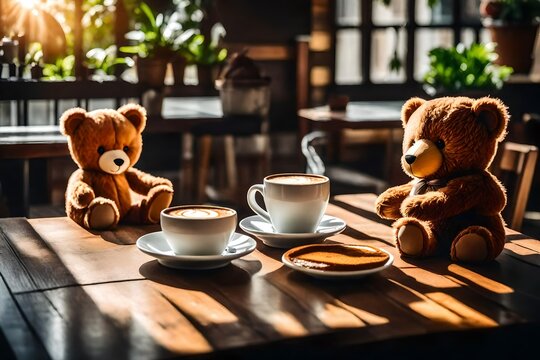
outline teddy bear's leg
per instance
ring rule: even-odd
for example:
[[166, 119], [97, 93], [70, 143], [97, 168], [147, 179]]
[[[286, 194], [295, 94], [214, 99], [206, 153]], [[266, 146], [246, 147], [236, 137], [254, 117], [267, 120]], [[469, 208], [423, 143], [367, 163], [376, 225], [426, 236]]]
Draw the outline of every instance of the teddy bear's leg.
[[169, 206], [172, 200], [173, 193], [171, 188], [165, 185], [160, 185], [150, 190], [146, 199], [142, 199], [138, 204], [133, 204], [130, 209], [125, 218], [125, 221], [131, 223], [158, 223], [160, 219], [160, 212]]
[[490, 229], [482, 226], [469, 226], [458, 234], [452, 243], [451, 250], [451, 257], [453, 261], [470, 262], [478, 262], [495, 259], [501, 253], [504, 246], [505, 237], [503, 225], [501, 220], [500, 225], [495, 222], [495, 226], [491, 226]]
[[104, 229], [109, 228], [114, 226], [118, 223], [119, 219], [119, 213], [118, 209], [116, 205], [112, 200], [101, 197], [98, 197], [93, 200], [88, 207], [85, 214], [84, 219], [84, 227], [91, 229]]
[[160, 219], [160, 214], [162, 210], [166, 208], [170, 205], [172, 201], [173, 193], [170, 187], [164, 185], [162, 186], [158, 186], [154, 188], [150, 191], [148, 195], [147, 206], [147, 217], [149, 222], [154, 223], [158, 223]]
[[394, 223], [396, 245], [401, 254], [405, 256], [416, 257], [424, 257], [432, 255], [435, 252], [437, 243], [436, 239], [428, 224], [420, 221], [414, 218], [402, 218]]

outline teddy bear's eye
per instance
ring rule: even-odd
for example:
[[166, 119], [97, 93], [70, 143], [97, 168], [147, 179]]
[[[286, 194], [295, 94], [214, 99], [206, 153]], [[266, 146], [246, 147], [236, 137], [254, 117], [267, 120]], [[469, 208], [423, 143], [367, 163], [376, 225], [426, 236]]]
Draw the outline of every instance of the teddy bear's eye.
[[129, 147], [128, 146], [124, 146], [123, 150], [124, 152], [128, 152], [129, 151]]
[[104, 147], [103, 146], [99, 146], [97, 150], [98, 154], [102, 155], [105, 151]]
[[440, 139], [436, 141], [435, 144], [438, 147], [436, 148], [443, 149], [445, 146], [445, 144], [443, 140], [441, 139]]

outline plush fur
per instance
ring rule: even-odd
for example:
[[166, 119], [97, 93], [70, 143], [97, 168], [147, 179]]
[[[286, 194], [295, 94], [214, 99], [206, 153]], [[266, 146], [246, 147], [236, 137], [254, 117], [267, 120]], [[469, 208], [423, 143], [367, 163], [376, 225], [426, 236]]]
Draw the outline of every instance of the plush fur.
[[503, 103], [497, 99], [485, 97], [476, 100], [464, 97], [446, 97], [427, 101], [415, 97], [403, 104], [402, 117], [404, 130], [402, 168], [413, 180], [406, 184], [390, 188], [379, 196], [376, 203], [376, 212], [383, 218], [397, 220], [394, 224], [396, 244], [402, 256], [423, 257], [447, 253], [453, 261], [478, 262], [494, 259], [501, 253], [505, 240], [504, 224], [500, 214], [506, 203], [505, 188], [488, 170], [497, 150], [497, 144], [504, 139], [509, 116]]
[[[146, 123], [146, 110], [136, 104], [128, 104], [116, 110], [105, 109], [88, 112], [79, 108], [70, 109], [63, 114], [60, 121], [62, 133], [67, 136], [71, 156], [79, 167], [70, 177], [66, 192], [66, 214], [77, 223], [89, 229], [104, 229], [114, 227], [120, 220], [132, 223], [158, 223], [160, 211], [168, 206], [172, 200], [173, 188], [169, 180], [147, 174], [132, 167], [138, 160], [142, 150], [142, 133]], [[139, 202], [132, 203], [131, 190], [144, 196]]]

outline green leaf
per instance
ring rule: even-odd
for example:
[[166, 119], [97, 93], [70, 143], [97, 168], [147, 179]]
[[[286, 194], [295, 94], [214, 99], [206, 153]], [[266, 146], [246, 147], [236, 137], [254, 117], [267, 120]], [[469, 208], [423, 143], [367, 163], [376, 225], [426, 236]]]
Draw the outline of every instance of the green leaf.
[[148, 5], [146, 3], [142, 2], [140, 5], [140, 7], [141, 11], [145, 14], [147, 19], [151, 25], [151, 26], [155, 28], [156, 26], [156, 20], [152, 11]]
[[137, 54], [140, 52], [141, 46], [139, 45], [136, 45], [132, 46], [124, 46], [120, 47], [120, 51], [121, 51], [128, 54]]

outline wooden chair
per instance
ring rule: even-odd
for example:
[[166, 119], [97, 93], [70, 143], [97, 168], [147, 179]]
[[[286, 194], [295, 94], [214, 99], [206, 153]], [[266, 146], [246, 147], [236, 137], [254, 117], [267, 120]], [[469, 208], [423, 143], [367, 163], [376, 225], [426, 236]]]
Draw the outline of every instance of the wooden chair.
[[519, 231], [521, 228], [530, 191], [538, 155], [538, 148], [534, 146], [510, 142], [506, 142], [501, 145], [500, 149], [492, 166], [492, 171], [503, 183], [507, 189], [508, 200], [507, 205], [503, 212], [503, 216], [509, 228]]

